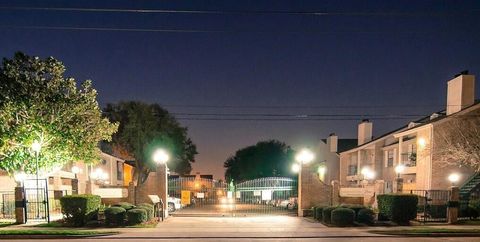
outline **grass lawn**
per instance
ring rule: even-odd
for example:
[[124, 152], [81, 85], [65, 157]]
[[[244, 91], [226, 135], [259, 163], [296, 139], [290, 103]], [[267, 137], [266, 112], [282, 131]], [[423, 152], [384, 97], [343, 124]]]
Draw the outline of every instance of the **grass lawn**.
[[378, 234], [393, 235], [431, 235], [440, 234], [453, 235], [472, 234], [476, 234], [480, 235], [480, 228], [478, 229], [466, 229], [444, 228], [424, 227], [422, 228], [401, 229], [395, 230], [370, 230], [369, 232]]
[[3, 235], [49, 235], [70, 236], [90, 236], [108, 234], [115, 234], [119, 232], [111, 231], [105, 231], [83, 230], [61, 230], [55, 229], [57, 230], [53, 230], [27, 229], [17, 229], [15, 230], [0, 230], [0, 236]]
[[16, 224], [14, 223], [16, 222], [0, 222], [0, 229], [2, 227], [6, 227], [12, 225]]

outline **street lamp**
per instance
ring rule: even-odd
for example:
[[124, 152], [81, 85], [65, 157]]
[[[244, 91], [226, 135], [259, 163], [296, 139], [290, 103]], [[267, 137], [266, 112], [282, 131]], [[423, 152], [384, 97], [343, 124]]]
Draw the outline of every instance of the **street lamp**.
[[295, 160], [303, 164], [307, 164], [311, 162], [315, 157], [313, 153], [309, 150], [307, 149], [303, 149], [295, 156]]
[[81, 171], [81, 170], [78, 166], [74, 166], [71, 168], [71, 172], [74, 174], [75, 178], [76, 180], [77, 178], [77, 173], [78, 175]]
[[162, 149], [157, 149], [153, 154], [153, 161], [159, 164], [166, 164], [166, 163], [170, 158], [169, 154], [164, 150]]
[[455, 183], [459, 181], [460, 177], [461, 176], [457, 173], [453, 173], [448, 176], [448, 180], [452, 183], [452, 186], [455, 186]]
[[39, 164], [38, 166], [39, 158], [39, 154], [41, 150], [42, 146], [40, 142], [36, 140], [32, 143], [31, 148], [31, 150], [35, 153], [36, 171], [36, 185], [37, 195], [36, 199], [37, 205], [37, 218], [40, 218], [40, 210], [39, 203], [40, 205], [39, 197], [40, 199], [39, 188]]
[[402, 192], [403, 190], [403, 178], [401, 178], [401, 173], [403, 173], [406, 167], [402, 164], [398, 164], [395, 168], [395, 171], [397, 175], [397, 180], [396, 178], [397, 184], [397, 192]]
[[294, 163], [291, 168], [294, 173], [299, 173], [299, 172], [301, 168], [299, 164], [298, 163]]

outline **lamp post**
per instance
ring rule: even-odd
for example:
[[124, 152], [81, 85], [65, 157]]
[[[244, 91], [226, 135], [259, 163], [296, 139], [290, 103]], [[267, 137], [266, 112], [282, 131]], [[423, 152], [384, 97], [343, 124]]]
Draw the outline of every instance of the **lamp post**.
[[40, 218], [40, 210], [39, 203], [40, 205], [39, 197], [40, 199], [39, 186], [39, 163], [38, 165], [39, 159], [39, 154], [42, 148], [40, 142], [39, 143], [36, 139], [32, 144], [31, 146], [31, 150], [35, 153], [36, 171], [36, 186], [37, 194], [36, 198], [37, 206], [37, 219]]
[[294, 156], [297, 163], [293, 164], [292, 167], [292, 171], [294, 172], [298, 172], [298, 179], [297, 183], [298, 191], [298, 201], [297, 199], [298, 207], [298, 212], [299, 216], [303, 216], [303, 208], [302, 189], [303, 191], [302, 184], [302, 166], [311, 162], [314, 160], [315, 156], [310, 150], [304, 148]]
[[400, 192], [399, 193], [403, 191], [403, 178], [401, 178], [401, 173], [403, 173], [405, 169], [405, 165], [401, 164], [398, 164], [395, 168], [395, 172], [397, 175], [397, 180], [396, 178], [397, 186], [396, 192]]
[[[167, 175], [168, 171], [167, 162], [169, 161], [170, 157], [170, 156], [166, 150], [162, 149], [158, 149], [153, 152], [152, 158], [154, 162], [161, 165], [157, 168], [157, 175], [158, 179], [162, 179], [159, 181], [160, 185], [159, 193], [161, 196], [160, 201], [160, 205], [162, 208], [162, 215], [161, 213], [162, 221], [169, 214], [166, 211], [168, 202], [167, 201], [167, 197], [168, 189], [167, 185], [168, 183], [168, 179]], [[158, 169], [159, 168], [161, 168], [162, 170]], [[164, 169], [164, 173], [163, 173], [163, 168]]]
[[451, 182], [453, 188], [455, 185], [459, 180], [460, 179], [460, 175], [457, 173], [453, 173], [448, 176], [448, 180]]
[[78, 179], [77, 174], [81, 172], [81, 169], [77, 166], [73, 166], [71, 169], [71, 170], [74, 175], [74, 179], [72, 181], [72, 193], [74, 194], [78, 194]]

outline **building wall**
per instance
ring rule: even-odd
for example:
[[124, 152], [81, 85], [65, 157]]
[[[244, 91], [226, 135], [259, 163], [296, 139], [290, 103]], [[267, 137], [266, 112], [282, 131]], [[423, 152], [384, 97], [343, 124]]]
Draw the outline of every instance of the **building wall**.
[[[460, 167], [458, 163], [452, 160], [446, 160], [442, 157], [440, 152], [441, 148], [444, 144], [443, 139], [441, 134], [451, 127], [455, 117], [451, 118], [446, 118], [446, 119], [434, 124], [433, 129], [433, 137], [434, 139], [432, 155], [432, 178], [431, 189], [446, 189], [452, 185], [448, 180], [448, 177], [451, 173], [455, 172], [460, 174], [460, 181], [456, 185], [462, 186], [461, 185], [474, 174], [474, 169], [464, 166]], [[464, 110], [469, 111], [468, 113], [464, 112], [458, 114], [463, 115], [480, 115], [480, 106], [476, 105], [479, 107], [472, 107], [472, 110]]]

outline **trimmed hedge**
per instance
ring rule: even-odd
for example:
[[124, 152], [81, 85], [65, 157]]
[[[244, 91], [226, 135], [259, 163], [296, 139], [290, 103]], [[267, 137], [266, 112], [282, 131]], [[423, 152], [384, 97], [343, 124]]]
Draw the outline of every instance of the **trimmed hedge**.
[[108, 225], [117, 225], [117, 226], [125, 224], [124, 223], [124, 222], [126, 215], [126, 211], [124, 208], [116, 206], [112, 207], [105, 209], [105, 224]]
[[340, 207], [335, 209], [331, 212], [331, 223], [334, 225], [342, 227], [349, 226], [353, 225], [353, 224], [355, 220], [355, 212], [353, 209]]
[[480, 214], [480, 199], [473, 199], [469, 201], [468, 206], [470, 208], [477, 212], [477, 214]]
[[322, 220], [325, 224], [326, 223], [330, 224], [331, 222], [331, 214], [334, 209], [336, 209], [336, 207], [326, 207], [322, 209]]
[[60, 198], [60, 202], [63, 214], [66, 222], [75, 226], [83, 226], [89, 221], [97, 217], [99, 208], [101, 203], [101, 197], [97, 195], [89, 195], [84, 194], [80, 195], [70, 195], [64, 196]]
[[135, 209], [143, 209], [145, 210], [147, 214], [146, 213], [147, 217], [147, 221], [149, 221], [153, 219], [154, 217], [154, 211], [153, 206], [149, 207], [151, 206], [142, 205], [138, 205]]
[[141, 203], [136, 206], [138, 206], [151, 207], [149, 208], [154, 209], [154, 205], [149, 203]]
[[321, 221], [323, 218], [323, 213], [322, 215], [324, 207], [316, 207], [316, 219]]
[[373, 210], [366, 208], [359, 210], [358, 215], [357, 213], [356, 220], [357, 222], [365, 224], [370, 225], [374, 224], [375, 218], [375, 213]]
[[129, 210], [135, 208], [135, 205], [132, 204], [127, 202], [120, 202], [118, 203], [113, 205], [113, 207], [119, 207], [123, 208], [128, 211]]
[[147, 212], [145, 209], [141, 208], [135, 208], [128, 211], [127, 212], [127, 221], [129, 225], [133, 225], [140, 224], [147, 221]]
[[355, 211], [355, 215], [358, 216], [358, 212], [362, 209], [368, 208], [366, 206], [357, 204], [344, 204], [339, 207], [348, 208], [349, 208]]
[[390, 220], [397, 223], [402, 224], [407, 224], [411, 220], [415, 218], [417, 214], [418, 195], [409, 194], [382, 194], [377, 196], [379, 212]]

